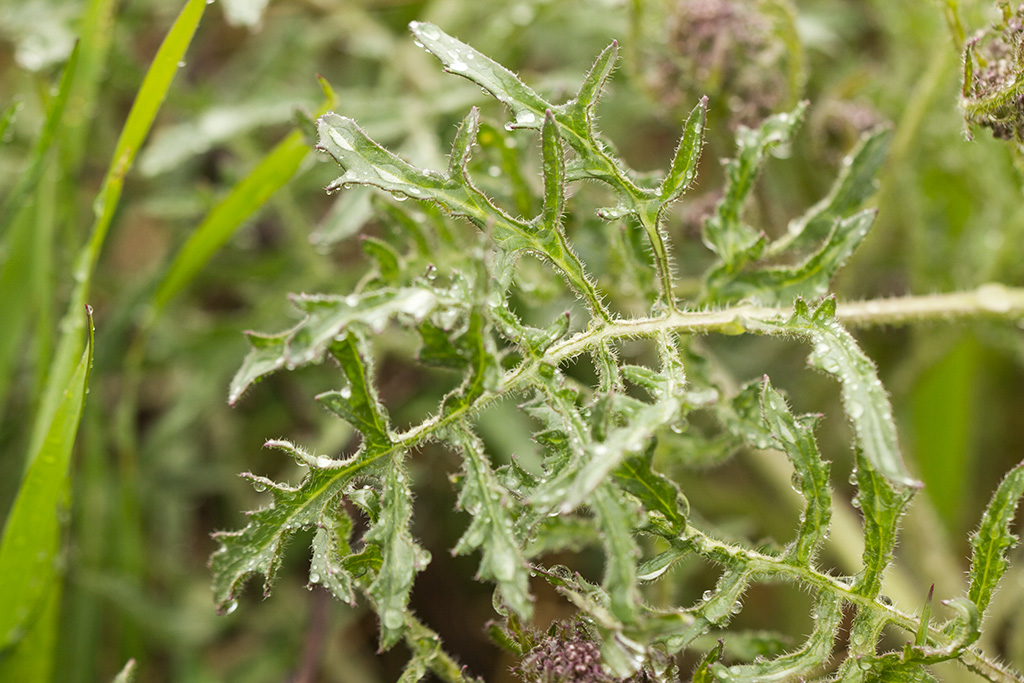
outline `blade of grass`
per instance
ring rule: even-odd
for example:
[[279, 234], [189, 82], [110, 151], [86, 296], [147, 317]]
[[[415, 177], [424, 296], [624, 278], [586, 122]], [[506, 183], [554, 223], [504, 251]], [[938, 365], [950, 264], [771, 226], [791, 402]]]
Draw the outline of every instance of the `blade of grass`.
[[79, 60], [75, 82], [72, 88], [58, 143], [61, 149], [61, 164], [70, 183], [78, 178], [97, 104], [97, 98], [113, 35], [113, 23], [117, 0], [90, 0], [80, 19], [77, 33], [79, 37]]
[[26, 205], [26, 200], [38, 183], [45, 168], [44, 164], [61, 122], [75, 76], [79, 57], [79, 47], [77, 43], [65, 66], [57, 93], [50, 101], [45, 120], [38, 139], [30, 155], [25, 170], [20, 173], [17, 180], [0, 206], [0, 234], [6, 231], [8, 225], [16, 212]]
[[7, 129], [14, 119], [18, 110], [20, 109], [21, 103], [20, 99], [15, 99], [0, 115], [0, 142], [2, 142]]
[[60, 535], [60, 510], [67, 490], [69, 464], [84, 404], [93, 354], [93, 333], [91, 313], [88, 309], [85, 313], [88, 334], [84, 351], [68, 382], [62, 389], [62, 398], [47, 429], [39, 451], [34, 454], [4, 527], [0, 548], [0, 649], [6, 656], [0, 657], [0, 680], [42, 680], [17, 676], [9, 667], [16, 665], [33, 668], [40, 665], [35, 660], [48, 660], [53, 653], [29, 647], [33, 644], [53, 643], [53, 634], [33, 628], [33, 622], [44, 618], [43, 627], [52, 630], [56, 625], [52, 608], [52, 592], [59, 589], [56, 564]]
[[223, 247], [239, 227], [261, 207], [294, 176], [303, 160], [307, 157], [311, 150], [300, 131], [295, 130], [279, 143], [209, 214], [190, 236], [172, 262], [153, 296], [147, 316], [150, 321], [158, 317], [170, 301], [189, 284], [219, 249]]
[[62, 333], [50, 369], [47, 385], [44, 389], [38, 415], [33, 428], [29, 452], [34, 454], [40, 445], [60, 399], [60, 391], [70, 377], [74, 360], [81, 352], [82, 336], [86, 321], [82, 311], [88, 298], [93, 272], [120, 198], [125, 177], [150, 129], [194, 34], [206, 5], [206, 0], [189, 0], [165, 38], [145, 76], [121, 133], [103, 184], [94, 206], [95, 220], [89, 240], [79, 254], [73, 273], [75, 284], [68, 310], [62, 323]]
[[[44, 124], [26, 167], [0, 207], [0, 233], [7, 237], [2, 246], [7, 258], [0, 271], [0, 310], [4, 311], [6, 333], [0, 336], [0, 414], [3, 413], [12, 369], [22, 350], [19, 343], [25, 328], [29, 305], [42, 303], [36, 286], [41, 280], [31, 275], [39, 273], [43, 263], [37, 248], [39, 235], [48, 232], [39, 225], [48, 219], [39, 215], [36, 220], [19, 220], [23, 208], [32, 205], [26, 200], [38, 187], [46, 166], [45, 162], [61, 122], [78, 63], [79, 48], [77, 44], [65, 67], [57, 94], [50, 100]], [[34, 205], [38, 213], [46, 213], [52, 207], [37, 194]], [[0, 124], [0, 139], [2, 134], [6, 120]], [[13, 114], [14, 106], [7, 113]]]

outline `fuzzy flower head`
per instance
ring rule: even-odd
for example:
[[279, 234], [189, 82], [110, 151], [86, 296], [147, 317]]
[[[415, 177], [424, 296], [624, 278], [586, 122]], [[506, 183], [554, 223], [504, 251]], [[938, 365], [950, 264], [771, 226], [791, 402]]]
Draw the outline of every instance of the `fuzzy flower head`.
[[961, 104], [966, 122], [989, 128], [996, 138], [1015, 141], [1019, 145], [1024, 145], [1024, 4], [1020, 4], [1014, 11], [1007, 3], [1001, 3], [1003, 20], [975, 36], [966, 46], [964, 60], [964, 80]]
[[788, 76], [794, 57], [787, 49], [777, 21], [762, 11], [764, 3], [747, 0], [680, 0], [668, 20], [668, 58], [659, 65], [655, 86], [663, 99], [669, 105], [690, 106], [697, 97], [706, 93], [712, 100], [726, 105], [732, 125], [755, 126], [766, 116], [784, 106], [794, 97]]
[[520, 676], [529, 683], [611, 683], [615, 680], [605, 674], [601, 662], [599, 645], [592, 640], [581, 626], [562, 625], [539, 642], [523, 659], [518, 669]]

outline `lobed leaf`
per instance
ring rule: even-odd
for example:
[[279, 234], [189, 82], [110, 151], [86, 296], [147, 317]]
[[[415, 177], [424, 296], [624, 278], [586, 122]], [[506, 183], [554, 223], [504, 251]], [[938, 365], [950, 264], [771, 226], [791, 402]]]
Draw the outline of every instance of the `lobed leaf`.
[[851, 153], [843, 160], [840, 173], [827, 196], [811, 207], [801, 216], [790, 222], [786, 235], [770, 245], [768, 252], [773, 255], [786, 251], [798, 251], [810, 248], [814, 244], [826, 239], [837, 221], [849, 216], [860, 207], [877, 189], [877, 176], [887, 152], [892, 130], [887, 127], [879, 127], [865, 134]]
[[351, 424], [360, 432], [368, 449], [385, 450], [392, 445], [387, 415], [377, 396], [373, 385], [371, 368], [365, 359], [367, 353], [359, 348], [359, 343], [353, 334], [349, 334], [331, 343], [329, 349], [331, 356], [337, 360], [348, 381], [348, 385], [339, 391], [326, 392], [317, 396], [317, 401], [326, 408]]
[[1013, 520], [1021, 497], [1024, 493], [1024, 462], [1013, 468], [1004, 478], [993, 495], [983, 514], [979, 527], [971, 536], [972, 555], [969, 575], [970, 579], [968, 597], [976, 606], [979, 612], [984, 613], [1008, 565], [1007, 553], [1019, 540], [1011, 531]]
[[820, 593], [812, 614], [815, 620], [814, 630], [804, 646], [798, 651], [775, 659], [744, 665], [725, 666], [719, 663], [712, 667], [719, 680], [729, 683], [765, 683], [804, 680], [826, 664], [834, 646], [835, 634], [842, 619], [842, 602], [839, 597], [825, 592]]
[[387, 469], [384, 478], [380, 517], [367, 531], [364, 538], [366, 543], [380, 546], [381, 564], [367, 591], [375, 606], [380, 622], [380, 640], [382, 649], [388, 649], [397, 643], [405, 634], [411, 615], [408, 610], [409, 597], [416, 573], [425, 569], [430, 560], [430, 553], [416, 544], [411, 535], [412, 503], [408, 477], [399, 463], [393, 462]]
[[301, 322], [290, 330], [274, 335], [265, 335], [249, 332], [248, 337], [252, 348], [230, 384], [229, 403], [235, 403], [249, 386], [269, 374], [286, 367], [293, 368], [321, 361], [333, 340], [351, 327], [360, 327], [378, 333], [395, 317], [412, 322], [420, 322], [440, 307], [458, 306], [458, 302], [430, 288], [416, 286], [394, 289], [385, 288], [348, 296], [300, 295], [292, 297], [292, 303], [306, 315]]
[[[230, 613], [237, 605], [237, 597], [246, 579], [256, 573], [264, 576], [264, 595], [268, 594], [280, 565], [285, 545], [292, 535], [302, 529], [316, 528], [325, 530], [325, 534], [317, 533], [321, 546], [314, 554], [329, 554], [331, 544], [342, 549], [347, 545], [347, 539], [332, 538], [331, 533], [346, 528], [336, 511], [346, 487], [357, 477], [378, 473], [384, 464], [384, 457], [390, 453], [362, 450], [347, 460], [333, 460], [325, 456], [312, 457], [288, 442], [276, 441], [267, 444], [292, 455], [298, 461], [313, 467], [298, 487], [290, 487], [250, 475], [258, 489], [270, 491], [272, 503], [250, 514], [247, 526], [239, 531], [215, 533], [214, 538], [221, 544], [210, 560], [215, 601], [220, 613]], [[335, 588], [351, 583], [354, 578], [344, 576], [345, 568], [339, 571], [336, 563], [326, 567], [336, 574], [321, 573], [321, 579], [336, 584]]]
[[859, 347], [853, 337], [835, 319], [835, 299], [829, 298], [824, 300], [812, 311], [802, 299], [795, 300], [793, 315], [785, 322], [748, 321], [749, 329], [763, 333], [786, 333], [795, 335], [812, 343], [812, 351], [808, 359], [810, 365], [836, 377], [841, 382], [841, 395], [845, 411], [853, 425], [858, 447], [872, 468], [896, 485], [918, 488], [922, 485], [907, 472], [900, 453], [897, 433], [888, 396], [878, 377], [875, 366]]
[[353, 606], [356, 598], [354, 590], [356, 575], [342, 562], [352, 554], [348, 540], [352, 532], [352, 521], [341, 507], [325, 509], [311, 545], [312, 549], [309, 577], [309, 584], [320, 584], [327, 588], [335, 598]]
[[778, 114], [768, 118], [756, 129], [741, 128], [737, 136], [738, 155], [725, 163], [726, 185], [723, 198], [716, 207], [715, 212], [705, 223], [703, 231], [703, 242], [723, 260], [720, 268], [728, 272], [735, 272], [747, 262], [758, 257], [764, 245], [764, 236], [742, 221], [741, 215], [765, 156], [770, 148], [787, 144], [796, 128], [802, 120], [806, 107], [805, 102], [791, 112]]
[[813, 298], [822, 296], [828, 291], [829, 285], [839, 268], [843, 266], [864, 239], [873, 224], [876, 212], [871, 209], [846, 218], [837, 220], [819, 248], [801, 263], [793, 266], [774, 266], [734, 273], [725, 268], [713, 270], [707, 277], [706, 287], [710, 299], [720, 303], [748, 299], [766, 305], [787, 303], [798, 297]]
[[471, 523], [452, 551], [456, 554], [463, 554], [481, 548], [482, 558], [476, 578], [496, 581], [504, 602], [522, 618], [529, 619], [532, 614], [532, 598], [529, 593], [527, 562], [515, 533], [510, 501], [487, 461], [482, 441], [464, 424], [457, 424], [449, 430], [463, 457], [464, 475], [461, 480], [459, 507], [471, 515]]

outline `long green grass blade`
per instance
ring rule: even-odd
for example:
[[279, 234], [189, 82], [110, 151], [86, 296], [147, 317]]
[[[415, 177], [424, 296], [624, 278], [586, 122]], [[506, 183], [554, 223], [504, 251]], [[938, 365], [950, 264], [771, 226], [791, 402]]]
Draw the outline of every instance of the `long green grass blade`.
[[30, 155], [28, 164], [0, 206], [0, 234], [5, 232], [14, 214], [26, 204], [26, 199], [38, 183], [45, 168], [44, 164], [62, 119], [75, 76], [79, 57], [79, 46], [76, 45], [67, 62], [56, 95], [51, 99], [40, 135]]
[[0, 115], [0, 142], [2, 142], [9, 126], [13, 121], [21, 105], [21, 100], [14, 100]]
[[94, 208], [96, 217], [89, 240], [80, 253], [74, 268], [75, 287], [62, 326], [62, 335], [50, 368], [50, 372], [32, 434], [29, 452], [36, 453], [60, 401], [60, 393], [72, 374], [75, 359], [82, 351], [82, 339], [86, 321], [83, 311], [88, 298], [93, 272], [121, 196], [125, 177], [149, 131], [195, 32], [206, 5], [205, 0], [189, 0], [162, 43], [142, 83], [122, 131]]
[[272, 150], [209, 214], [189, 238], [175, 257], [153, 297], [150, 315], [156, 318], [181, 290], [186, 287], [218, 250], [224, 246], [237, 229], [293, 177], [310, 150], [300, 131], [293, 131]]
[[79, 24], [79, 64], [60, 132], [61, 162], [67, 178], [71, 179], [79, 177], [79, 171], [89, 140], [89, 135], [98, 103], [98, 95], [103, 79], [114, 31], [114, 17], [118, 4], [117, 0], [91, 0], [81, 16]]
[[[5, 333], [0, 336], [0, 413], [2, 413], [12, 370], [20, 353], [20, 342], [25, 329], [29, 307], [33, 303], [37, 294], [31, 283], [39, 281], [31, 275], [39, 271], [42, 254], [33, 249], [33, 235], [38, 236], [38, 226], [20, 211], [28, 205], [27, 199], [38, 185], [46, 167], [45, 162], [61, 121], [78, 63], [79, 49], [77, 45], [66, 64], [57, 94], [50, 101], [43, 127], [26, 167], [0, 206], [0, 233], [7, 237], [3, 244], [6, 260], [0, 267], [0, 311], [4, 312]], [[16, 109], [13, 105], [0, 123], [0, 139], [7, 122]], [[36, 197], [36, 204], [40, 209], [40, 198]]]
[[[32, 622], [44, 614], [49, 592], [56, 587], [57, 570], [55, 564], [59, 545], [60, 525], [58, 512], [66, 489], [70, 460], [83, 408], [93, 352], [91, 324], [85, 350], [62, 393], [62, 397], [38, 453], [33, 454], [32, 463], [25, 476], [5, 525], [0, 546], [0, 652], [16, 647], [32, 626]], [[17, 680], [4, 676], [3, 669], [11, 659], [3, 656], [0, 660], [0, 680]], [[86, 312], [87, 321], [92, 317]]]

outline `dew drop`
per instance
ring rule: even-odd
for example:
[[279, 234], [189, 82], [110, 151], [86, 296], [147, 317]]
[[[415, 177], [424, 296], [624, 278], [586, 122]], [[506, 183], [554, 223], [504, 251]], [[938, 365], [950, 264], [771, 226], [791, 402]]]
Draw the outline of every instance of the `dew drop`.
[[320, 583], [321, 579], [320, 575], [314, 572], [309, 575], [310, 584], [311, 583]]
[[255, 480], [251, 482], [254, 490], [258, 492], [262, 492], [266, 491], [267, 487], [263, 481]]
[[530, 125], [536, 123], [536, 116], [532, 112], [527, 111], [517, 114], [516, 124], [521, 125]]
[[222, 609], [222, 614], [229, 615], [236, 611], [238, 607], [238, 600], [232, 600], [225, 605]]
[[468, 65], [463, 61], [459, 60], [454, 60], [448, 67], [450, 71], [460, 72], [464, 72], [468, 69]]
[[434, 26], [429, 24], [417, 23], [416, 28], [419, 28], [420, 34], [424, 37], [430, 40], [436, 40], [440, 38], [440, 31]]
[[316, 459], [316, 466], [320, 468], [325, 469], [331, 467], [333, 460], [327, 456], [320, 455]]
[[864, 405], [858, 402], [851, 402], [847, 407], [847, 412], [850, 418], [855, 420], [858, 419], [864, 415], [865, 411]]
[[350, 386], [344, 386], [339, 392], [340, 396], [345, 399], [351, 398], [352, 392]]

